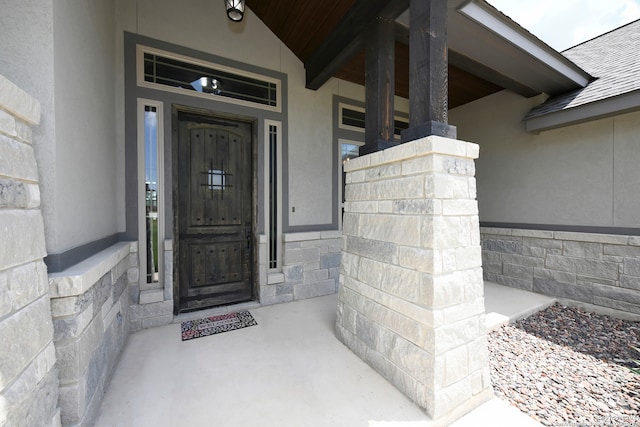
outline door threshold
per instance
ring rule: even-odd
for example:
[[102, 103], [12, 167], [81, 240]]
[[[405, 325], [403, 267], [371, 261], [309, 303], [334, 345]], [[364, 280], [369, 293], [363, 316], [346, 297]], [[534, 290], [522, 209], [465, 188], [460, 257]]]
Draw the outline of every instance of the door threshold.
[[247, 310], [261, 307], [261, 304], [257, 301], [252, 301], [244, 302], [206, 309], [182, 313], [173, 316], [173, 323], [180, 323], [186, 321], [199, 319], [218, 315], [231, 313], [243, 310]]

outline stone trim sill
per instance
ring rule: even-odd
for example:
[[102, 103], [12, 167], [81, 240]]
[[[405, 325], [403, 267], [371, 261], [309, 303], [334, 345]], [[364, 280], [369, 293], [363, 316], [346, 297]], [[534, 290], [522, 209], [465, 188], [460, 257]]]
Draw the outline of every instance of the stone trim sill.
[[328, 231], [302, 232], [292, 233], [283, 233], [284, 243], [299, 242], [314, 240], [333, 239], [342, 237], [342, 230], [330, 230]]
[[0, 107], [10, 114], [23, 120], [30, 125], [37, 125], [40, 121], [40, 103], [1, 74], [0, 77]]
[[525, 237], [585, 242], [636, 246], [640, 246], [640, 236], [578, 232], [538, 230], [509, 228], [480, 227], [480, 233], [484, 234], [502, 236]]
[[268, 274], [267, 283], [269, 285], [281, 283], [285, 282], [285, 277], [283, 273], [270, 273]]
[[120, 242], [63, 271], [49, 274], [49, 288], [51, 298], [59, 298], [80, 295], [84, 293], [96, 283], [116, 265], [130, 254], [137, 251], [137, 242]]

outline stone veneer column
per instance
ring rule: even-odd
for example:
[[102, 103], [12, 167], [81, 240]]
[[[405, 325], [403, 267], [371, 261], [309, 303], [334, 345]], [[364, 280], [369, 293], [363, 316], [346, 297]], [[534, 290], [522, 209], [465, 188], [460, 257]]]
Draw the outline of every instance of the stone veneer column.
[[436, 423], [450, 422], [491, 397], [485, 322], [478, 211], [476, 197], [474, 158], [478, 157], [478, 145], [436, 136], [430, 136], [382, 151], [354, 159], [346, 164], [346, 199], [343, 226], [343, 253], [336, 333], [342, 342], [424, 409]]
[[40, 207], [39, 177], [32, 142], [32, 133], [30, 127], [39, 123], [40, 109], [38, 102], [0, 75], [0, 426], [54, 426], [60, 424], [60, 413], [58, 409], [58, 382], [46, 269], [43, 259], [46, 254], [43, 222]]

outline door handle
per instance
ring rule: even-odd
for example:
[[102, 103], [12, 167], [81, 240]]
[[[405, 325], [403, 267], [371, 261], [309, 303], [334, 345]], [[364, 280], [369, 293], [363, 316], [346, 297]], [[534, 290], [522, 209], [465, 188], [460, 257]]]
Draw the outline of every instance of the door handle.
[[247, 251], [250, 251], [251, 249], [251, 241], [252, 235], [251, 228], [246, 228], [245, 231], [247, 243]]

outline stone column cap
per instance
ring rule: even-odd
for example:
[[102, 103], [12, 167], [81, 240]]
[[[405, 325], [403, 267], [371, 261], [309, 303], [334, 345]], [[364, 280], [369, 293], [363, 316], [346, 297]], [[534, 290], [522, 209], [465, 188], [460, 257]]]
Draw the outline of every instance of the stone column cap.
[[458, 157], [468, 159], [477, 159], [479, 156], [479, 145], [474, 143], [433, 135], [407, 142], [381, 151], [354, 158], [344, 164], [344, 168], [345, 172], [352, 172], [357, 170], [370, 168], [389, 163], [401, 161], [436, 154]]

